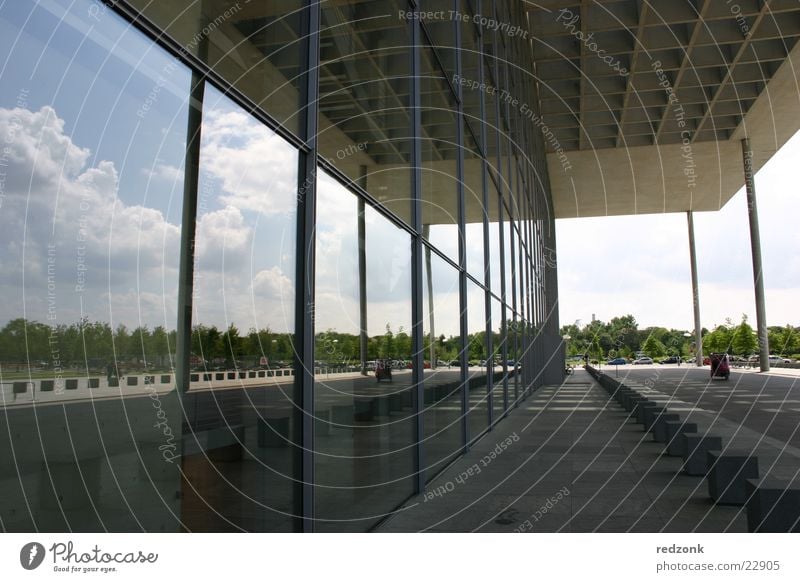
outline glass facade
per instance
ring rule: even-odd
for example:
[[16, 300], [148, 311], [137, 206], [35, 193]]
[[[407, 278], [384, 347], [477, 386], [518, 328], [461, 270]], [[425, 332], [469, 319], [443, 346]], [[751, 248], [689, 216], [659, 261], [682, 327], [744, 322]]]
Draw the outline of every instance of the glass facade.
[[[22, 0], [0, 7], [0, 48], [8, 55], [0, 87], [0, 218], [3, 304], [0, 315], [0, 529], [7, 531], [364, 531], [374, 528], [541, 384], [544, 348], [557, 338], [554, 228], [541, 132], [501, 92], [535, 110], [536, 90], [528, 40], [480, 28], [479, 13], [525, 22], [522, 3], [460, 0], [343, 2], [129, 1], [112, 3], [78, 0], [68, 6]], [[423, 10], [443, 15], [429, 20], [414, 16]]]

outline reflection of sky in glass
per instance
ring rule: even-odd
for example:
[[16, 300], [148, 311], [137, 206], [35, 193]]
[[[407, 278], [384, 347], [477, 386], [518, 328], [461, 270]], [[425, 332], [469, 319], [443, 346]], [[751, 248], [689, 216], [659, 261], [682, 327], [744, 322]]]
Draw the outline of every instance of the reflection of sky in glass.
[[175, 327], [179, 231], [182, 191], [182, 169], [187, 109], [181, 95], [188, 93], [189, 73], [109, 11], [100, 10], [97, 21], [89, 19], [91, 3], [79, 1], [68, 11], [54, 3], [6, 3], [0, 11], [0, 54], [7, 55], [0, 71], [0, 138], [8, 148], [3, 158], [3, 210], [0, 226], [3, 305], [0, 312], [1, 321], [23, 316], [41, 322], [72, 324], [81, 317], [134, 327], [141, 325]]
[[[359, 325], [357, 200], [355, 196], [324, 172], [318, 174], [316, 283], [315, 322], [318, 331], [334, 330], [345, 333], [358, 333]], [[410, 236], [367, 205], [365, 212], [368, 324], [368, 334], [372, 336], [385, 333], [387, 323], [396, 334], [401, 326], [409, 334], [411, 317], [410, 304]]]
[[234, 323], [242, 333], [252, 328], [284, 332], [293, 330], [296, 204], [298, 155], [294, 148], [211, 86], [206, 86], [204, 105], [199, 178], [195, 294], [195, 323], [225, 327]]

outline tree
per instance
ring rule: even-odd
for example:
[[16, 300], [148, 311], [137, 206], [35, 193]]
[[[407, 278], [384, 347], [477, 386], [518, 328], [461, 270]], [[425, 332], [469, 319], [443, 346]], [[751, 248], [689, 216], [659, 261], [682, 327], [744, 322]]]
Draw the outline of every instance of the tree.
[[721, 325], [716, 327], [713, 331], [704, 336], [702, 345], [704, 353], [708, 354], [714, 352], [721, 353], [731, 351], [731, 346], [732, 332], [730, 328], [724, 325]]
[[753, 329], [747, 322], [747, 316], [743, 314], [741, 323], [734, 329], [731, 340], [732, 349], [735, 354], [746, 356], [758, 351], [758, 342], [754, 334]]
[[666, 351], [664, 344], [653, 335], [649, 335], [642, 345], [642, 350], [649, 356], [653, 358], [660, 358], [664, 356]]

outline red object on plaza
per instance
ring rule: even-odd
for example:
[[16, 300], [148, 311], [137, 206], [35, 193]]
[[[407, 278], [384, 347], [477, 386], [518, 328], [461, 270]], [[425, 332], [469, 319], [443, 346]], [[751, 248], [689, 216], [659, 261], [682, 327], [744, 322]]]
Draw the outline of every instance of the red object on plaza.
[[376, 361], [375, 373], [376, 381], [379, 382], [383, 379], [387, 380], [392, 381], [391, 362], [385, 359], [381, 359]]
[[710, 353], [711, 378], [722, 378], [726, 380], [730, 377], [730, 363], [727, 353]]

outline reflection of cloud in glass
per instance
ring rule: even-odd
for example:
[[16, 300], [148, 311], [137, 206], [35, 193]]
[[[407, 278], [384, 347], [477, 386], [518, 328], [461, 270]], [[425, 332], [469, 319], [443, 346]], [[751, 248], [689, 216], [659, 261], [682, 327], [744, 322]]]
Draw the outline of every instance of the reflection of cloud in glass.
[[233, 324], [244, 332], [251, 328], [283, 332], [293, 330], [296, 204], [298, 154], [294, 148], [215, 89], [207, 86], [204, 105], [200, 165], [200, 190], [198, 194], [197, 253], [195, 287], [195, 324], [214, 325], [220, 328]]
[[[117, 322], [133, 325], [174, 323], [176, 285], [166, 285], [161, 281], [177, 281], [180, 226], [168, 222], [161, 211], [141, 205], [123, 203], [118, 195], [121, 178], [113, 161], [100, 161], [90, 167], [91, 150], [75, 144], [65, 132], [65, 122], [51, 106], [45, 106], [36, 111], [0, 108], [0, 142], [5, 144], [4, 160], [7, 164], [2, 217], [0, 221], [0, 269], [4, 273], [2, 321], [25, 314], [28, 319], [45, 321], [49, 306], [56, 302], [58, 322], [72, 323], [84, 315], [93, 320], [108, 321], [111, 314]], [[151, 190], [142, 195], [168, 198], [181, 192], [181, 182], [164, 183], [149, 183]]]

